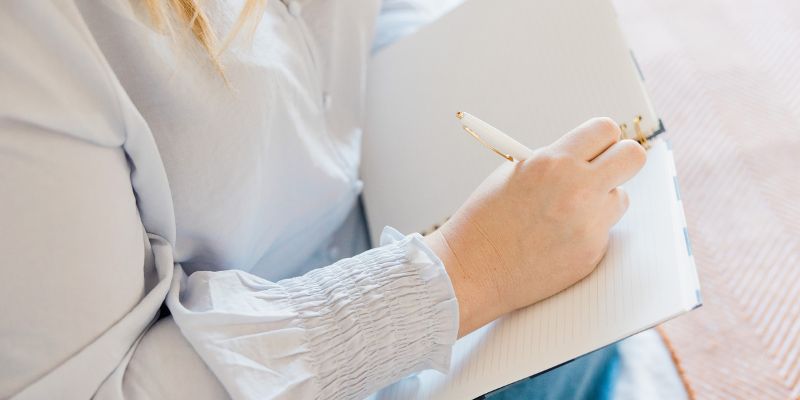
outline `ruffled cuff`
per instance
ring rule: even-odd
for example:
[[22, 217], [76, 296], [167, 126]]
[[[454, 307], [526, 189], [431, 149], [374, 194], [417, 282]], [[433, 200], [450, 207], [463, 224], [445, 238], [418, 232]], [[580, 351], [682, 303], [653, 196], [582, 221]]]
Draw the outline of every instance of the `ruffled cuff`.
[[301, 277], [284, 280], [278, 283], [285, 288], [290, 303], [306, 332], [310, 354], [320, 389], [319, 398], [350, 398], [363, 397], [413, 372], [431, 368], [444, 372], [449, 368], [452, 346], [457, 338], [459, 320], [458, 307], [453, 287], [442, 262], [424, 242], [419, 234], [404, 236], [388, 226], [382, 234], [380, 247], [327, 267], [312, 271]]
[[178, 264], [167, 301], [174, 318], [184, 335], [234, 399], [361, 398], [414, 372], [430, 368], [445, 371], [449, 368], [451, 348], [457, 337], [459, 317], [454, 291], [442, 263], [417, 234], [405, 237], [387, 227], [381, 241], [383, 246], [298, 277], [274, 283], [241, 271], [196, 272], [187, 278]]

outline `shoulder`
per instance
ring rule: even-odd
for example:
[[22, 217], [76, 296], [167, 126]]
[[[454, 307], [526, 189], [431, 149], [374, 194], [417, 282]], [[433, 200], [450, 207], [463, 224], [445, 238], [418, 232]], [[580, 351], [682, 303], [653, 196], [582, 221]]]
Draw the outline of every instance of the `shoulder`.
[[48, 131], [70, 135], [104, 146], [118, 146], [124, 141], [125, 123], [119, 100], [120, 92], [111, 70], [100, 51], [75, 4], [69, 1], [35, 1], [11, 0], [0, 2], [0, 72], [0, 91], [4, 93], [0, 98], [0, 116], [4, 120], [38, 127]]
[[163, 236], [170, 241], [174, 240], [174, 218], [170, 191], [160, 154], [147, 123], [131, 101], [97, 43], [78, 6], [71, 1], [0, 0], [0, 110], [0, 147], [18, 145], [26, 140], [22, 133], [33, 131], [44, 133], [37, 142], [42, 146], [62, 152], [69, 151], [67, 147], [57, 145], [65, 139], [77, 139], [88, 144], [84, 149], [91, 152], [90, 146], [108, 148], [128, 162], [129, 174], [125, 174], [125, 183], [135, 191], [142, 221], [149, 232]]

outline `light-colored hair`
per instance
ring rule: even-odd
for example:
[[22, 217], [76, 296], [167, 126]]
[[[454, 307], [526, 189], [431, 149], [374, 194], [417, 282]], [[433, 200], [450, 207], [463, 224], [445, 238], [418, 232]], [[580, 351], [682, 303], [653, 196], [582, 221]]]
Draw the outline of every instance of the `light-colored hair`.
[[198, 40], [209, 56], [211, 61], [220, 73], [224, 73], [223, 66], [220, 60], [220, 55], [241, 30], [249, 24], [254, 31], [265, 10], [266, 0], [246, 0], [237, 20], [230, 32], [226, 33], [225, 39], [220, 43], [217, 35], [211, 25], [208, 17], [200, 5], [198, 0], [143, 0], [155, 28], [174, 33], [171, 16], [176, 16], [178, 20], [186, 24], [186, 28], [190, 29], [194, 37]]

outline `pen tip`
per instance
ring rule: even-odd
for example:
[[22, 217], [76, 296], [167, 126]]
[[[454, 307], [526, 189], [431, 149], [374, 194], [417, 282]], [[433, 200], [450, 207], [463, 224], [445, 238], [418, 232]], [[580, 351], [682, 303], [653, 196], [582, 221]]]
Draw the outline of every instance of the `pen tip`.
[[464, 115], [464, 113], [460, 111], [456, 113], [456, 117], [459, 119], [462, 119]]

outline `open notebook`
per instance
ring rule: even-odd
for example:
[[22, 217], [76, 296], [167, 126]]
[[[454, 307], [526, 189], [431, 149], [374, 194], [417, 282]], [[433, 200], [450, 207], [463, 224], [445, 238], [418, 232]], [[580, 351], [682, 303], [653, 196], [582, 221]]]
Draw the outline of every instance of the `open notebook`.
[[486, 176], [503, 161], [462, 131], [454, 115], [457, 110], [467, 111], [492, 124], [533, 149], [548, 144], [592, 116], [608, 116], [628, 125], [629, 136], [635, 136], [634, 120], [641, 116], [641, 133], [650, 137], [647, 166], [625, 186], [631, 198], [630, 210], [612, 230], [609, 251], [595, 272], [574, 286], [542, 302], [501, 319], [457, 341], [448, 376], [430, 370], [404, 380], [374, 395], [380, 399], [469, 399], [546, 370], [655, 325], [697, 307], [701, 303], [699, 285], [689, 243], [671, 150], [659, 135], [664, 130], [647, 97], [640, 74], [620, 32], [612, 6], [608, 0], [470, 0], [428, 27], [379, 52], [371, 64], [362, 167], [365, 208], [374, 242], [385, 224], [404, 232], [427, 231], [449, 217]]

